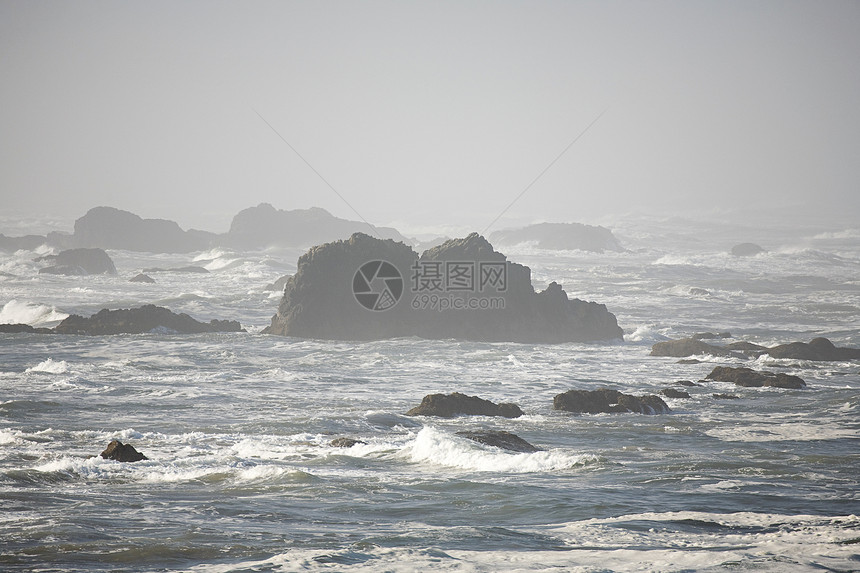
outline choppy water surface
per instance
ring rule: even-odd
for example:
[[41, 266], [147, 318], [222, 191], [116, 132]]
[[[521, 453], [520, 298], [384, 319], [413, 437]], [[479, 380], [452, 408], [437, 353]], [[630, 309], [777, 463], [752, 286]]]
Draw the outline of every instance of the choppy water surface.
[[[860, 346], [860, 233], [855, 229], [776, 234], [765, 254], [740, 260], [725, 253], [744, 238], [738, 229], [648, 226], [641, 222], [615, 229], [629, 251], [609, 254], [540, 251], [524, 246], [506, 250], [511, 259], [531, 266], [536, 288], [558, 279], [571, 295], [606, 303], [626, 332], [626, 342], [573, 345], [496, 344], [408, 339], [367, 343], [309, 341], [258, 335], [276, 309], [278, 297], [262, 287], [294, 269], [299, 250], [240, 253], [222, 251], [170, 256], [111, 251], [120, 277], [39, 277], [30, 251], [0, 257], [0, 320], [52, 325], [67, 314], [154, 303], [197, 317], [239, 319], [248, 334], [79, 336], [0, 335], [0, 568], [5, 570], [172, 571], [412, 570], [499, 571], [860, 570], [860, 363], [758, 359], [747, 365], [798, 374], [809, 384], [806, 390], [739, 388], [715, 381], [688, 388], [692, 398], [669, 400], [669, 415], [573, 415], [552, 411], [552, 396], [572, 388], [613, 387], [633, 394], [654, 393], [680, 380], [700, 381], [723, 358], [692, 365], [648, 356], [651, 343], [704, 330], [732, 332], [735, 337], [767, 345], [828, 335], [838, 345]], [[403, 415], [427, 393], [453, 391], [519, 404], [527, 415], [515, 420], [487, 418], [426, 419]], [[533, 454], [509, 453], [464, 440], [455, 431], [480, 428], [512, 431], [544, 450]], [[209, 267], [210, 275], [155, 275], [155, 285], [126, 282], [143, 268], [193, 264]], [[132, 444], [150, 459], [128, 465], [95, 457], [114, 437]], [[344, 450], [328, 444], [342, 435], [367, 442]], [[714, 400], [713, 393], [735, 393], [738, 400]]]

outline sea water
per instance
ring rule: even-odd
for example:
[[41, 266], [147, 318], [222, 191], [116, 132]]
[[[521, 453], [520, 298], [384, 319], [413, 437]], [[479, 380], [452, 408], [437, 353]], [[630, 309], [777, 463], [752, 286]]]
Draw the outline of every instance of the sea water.
[[[259, 334], [276, 310], [280, 294], [263, 289], [281, 275], [293, 272], [302, 249], [164, 255], [110, 251], [120, 275], [77, 277], [39, 275], [34, 251], [0, 255], [0, 322], [53, 326], [69, 314], [156, 304], [203, 319], [238, 319], [249, 332], [190, 335], [163, 332], [117, 336], [0, 335], [0, 569], [16, 571], [664, 571], [860, 571], [860, 363], [700, 357], [698, 365], [649, 355], [652, 343], [704, 331], [730, 331], [734, 338], [770, 345], [826, 335], [838, 345], [860, 347], [860, 228], [771, 230], [760, 256], [737, 258], [727, 252], [752, 229], [697, 222], [636, 220], [613, 227], [627, 250], [621, 253], [549, 252], [526, 244], [504, 250], [510, 259], [530, 266], [536, 289], [555, 279], [573, 296], [604, 303], [617, 316], [626, 340], [601, 343], [548, 345], [404, 339], [370, 342], [300, 340]], [[671, 386], [689, 391], [690, 399], [668, 399], [669, 415], [575, 415], [552, 410], [552, 396], [570, 389], [614, 388], [632, 394], [656, 393]], [[517, 419], [474, 417], [443, 419], [404, 416], [425, 394], [455, 391], [519, 405], [527, 414]], [[700, 380], [721, 363], [801, 375], [807, 389], [746, 388]], [[535, 453], [512, 453], [469, 441], [455, 432], [475, 429], [511, 431], [542, 449]], [[149, 458], [133, 464], [105, 460], [97, 455], [114, 438], [131, 444]], [[127, 281], [144, 268], [191, 265], [205, 266], [210, 274], [154, 273], [155, 285]], [[363, 441], [347, 449], [329, 445], [338, 436]], [[739, 397], [730, 401], [713, 398], [727, 392]]]

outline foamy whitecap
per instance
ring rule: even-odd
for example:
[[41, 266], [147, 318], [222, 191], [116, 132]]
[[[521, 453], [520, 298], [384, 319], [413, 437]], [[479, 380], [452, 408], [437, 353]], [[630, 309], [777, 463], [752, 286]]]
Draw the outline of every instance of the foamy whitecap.
[[51, 358], [50, 358], [32, 367], [26, 369], [24, 373], [41, 373], [60, 374], [68, 372], [69, 366], [66, 361], [55, 361]]
[[625, 341], [632, 342], [655, 343], [661, 341], [668, 340], [670, 337], [663, 333], [668, 329], [661, 329], [655, 325], [648, 324], [636, 327], [636, 328], [631, 334], [625, 334]]
[[42, 326], [60, 322], [70, 315], [58, 311], [55, 307], [26, 301], [19, 301], [14, 299], [6, 303], [0, 311], [0, 324], [28, 324], [32, 326]]
[[426, 463], [472, 471], [518, 473], [547, 472], [568, 469], [588, 463], [598, 461], [599, 457], [589, 454], [573, 454], [561, 451], [540, 451], [532, 453], [515, 453], [488, 446], [483, 446], [467, 439], [446, 433], [426, 425], [417, 435], [414, 441], [407, 449], [411, 461]]

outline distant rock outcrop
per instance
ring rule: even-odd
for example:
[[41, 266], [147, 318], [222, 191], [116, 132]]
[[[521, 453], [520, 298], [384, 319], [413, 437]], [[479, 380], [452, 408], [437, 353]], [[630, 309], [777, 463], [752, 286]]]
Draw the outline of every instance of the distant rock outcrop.
[[128, 444], [124, 444], [118, 440], [112, 440], [105, 450], [100, 454], [102, 458], [122, 462], [135, 462], [149, 459], [132, 446]]
[[53, 265], [39, 270], [40, 274], [76, 275], [105, 274], [115, 275], [117, 272], [113, 261], [105, 251], [99, 248], [78, 248], [61, 251], [58, 255], [52, 255], [41, 257], [36, 261], [51, 261]]
[[31, 251], [46, 243], [46, 237], [38, 235], [28, 235], [16, 237], [10, 237], [0, 234], [0, 251], [9, 252], [14, 252], [20, 250], [26, 250]]
[[764, 248], [754, 243], [742, 243], [732, 247], [731, 254], [738, 257], [745, 256], [754, 256], [761, 253], [766, 252]]
[[97, 247], [142, 252], [167, 253], [184, 253], [211, 248], [217, 236], [213, 233], [192, 230], [183, 231], [176, 222], [162, 219], [144, 219], [133, 213], [110, 207], [103, 207], [92, 208], [82, 217], [76, 220], [74, 226], [74, 233], [69, 240], [78, 247]]
[[[346, 220], [336, 217], [324, 209], [315, 207], [309, 209], [279, 210], [267, 203], [262, 203], [257, 206], [242, 210], [234, 217], [229, 231], [221, 239], [222, 244], [231, 248], [246, 249], [255, 249], [273, 246], [285, 246], [302, 247], [347, 238], [356, 232], [371, 232], [370, 228], [366, 222]], [[376, 232], [384, 238], [400, 241], [407, 240], [394, 228], [376, 227]]]
[[527, 242], [535, 243], [537, 247], [544, 249], [559, 250], [581, 250], [594, 252], [615, 251], [624, 251], [623, 247], [609, 229], [599, 226], [594, 226], [577, 223], [539, 223], [516, 229], [511, 229], [496, 231], [489, 237], [493, 243], [503, 245], [514, 245]]
[[774, 358], [782, 358], [817, 361], [832, 361], [855, 360], [860, 359], [860, 348], [836, 347], [828, 338], [818, 337], [808, 343], [796, 342], [775, 346], [761, 351]]
[[730, 367], [718, 366], [707, 376], [706, 380], [730, 382], [743, 387], [773, 387], [791, 389], [800, 389], [806, 387], [805, 383], [800, 377], [781, 373], [775, 373], [767, 371], [756, 371], [749, 368], [739, 367]]
[[18, 323], [13, 324], [0, 324], [0, 334], [36, 333], [41, 334], [53, 334], [53, 330], [48, 328], [34, 327], [28, 324]]
[[733, 352], [723, 347], [712, 345], [693, 338], [684, 338], [686, 339], [671, 340], [659, 342], [653, 345], [650, 356], [675, 357], [685, 357], [699, 355], [710, 355], [724, 357], [742, 357], [741, 355]]
[[456, 435], [461, 436], [481, 444], [497, 447], [506, 450], [521, 453], [533, 453], [541, 450], [522, 438], [512, 433], [503, 431], [457, 431]]
[[164, 272], [177, 273], [185, 273], [208, 274], [210, 271], [204, 267], [193, 265], [187, 265], [189, 266], [166, 268], [155, 267], [142, 269], [144, 273], [160, 273]]
[[770, 348], [744, 341], [740, 341], [722, 346], [713, 345], [691, 338], [665, 341], [657, 343], [652, 346], [651, 356], [685, 357], [703, 354], [721, 357], [748, 358], [756, 358], [766, 354], [773, 358], [819, 361], [832, 361], [855, 360], [860, 359], [860, 348], [836, 347], [828, 338], [818, 337], [808, 343], [800, 342], [794, 342], [775, 346]]
[[284, 275], [279, 278], [272, 283], [269, 284], [264, 287], [264, 290], [269, 291], [283, 291], [287, 282], [292, 275]]
[[431, 394], [424, 397], [420, 405], [409, 410], [405, 415], [412, 416], [425, 416], [450, 417], [461, 415], [499, 416], [509, 418], [516, 418], [522, 416], [523, 412], [516, 404], [508, 403], [496, 404], [490, 401], [474, 396], [470, 396], [456, 392], [451, 394]]
[[603, 305], [576, 299], [570, 300], [560, 285], [552, 283], [542, 292], [533, 291], [530, 268], [509, 261], [477, 233], [447, 242], [426, 252], [420, 257], [407, 245], [356, 233], [350, 239], [313, 247], [298, 260], [297, 271], [287, 282], [277, 313], [265, 333], [307, 338], [367, 340], [412, 336], [434, 339], [450, 338], [471, 340], [552, 343], [621, 339], [623, 335], [614, 315]]
[[102, 310], [88, 318], [73, 314], [65, 319], [53, 329], [58, 334], [102, 335], [125, 334], [138, 334], [161, 330], [178, 333], [235, 332], [243, 331], [238, 321], [213, 320], [208, 323], [199, 322], [186, 314], [176, 314], [165, 308], [152, 305], [145, 305], [134, 309]]
[[602, 413], [624, 413], [661, 414], [670, 412], [669, 408], [659, 396], [654, 395], [635, 396], [604, 388], [592, 391], [584, 390], [571, 390], [555, 396], [553, 402], [553, 409], [577, 413], [597, 414]]

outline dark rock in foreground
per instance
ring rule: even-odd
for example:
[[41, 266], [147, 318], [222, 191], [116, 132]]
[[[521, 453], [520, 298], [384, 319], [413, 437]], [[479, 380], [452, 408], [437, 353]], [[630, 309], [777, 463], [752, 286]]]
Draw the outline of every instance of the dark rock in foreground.
[[47, 328], [40, 328], [34, 327], [28, 324], [17, 323], [15, 324], [0, 324], [0, 333], [10, 334], [25, 333], [52, 334], [54, 330]]
[[113, 275], [117, 274], [114, 263], [106, 252], [99, 248], [78, 248], [61, 251], [57, 256], [50, 255], [40, 258], [36, 261], [50, 261], [54, 265], [38, 270], [42, 274], [52, 274], [78, 276], [93, 274], [108, 274]]
[[669, 408], [659, 396], [653, 395], [633, 396], [609, 389], [599, 389], [593, 391], [581, 390], [570, 390], [564, 393], [556, 395], [553, 400], [553, 409], [572, 412], [593, 414], [602, 413], [622, 413], [659, 414], [671, 412]]
[[805, 382], [799, 377], [782, 373], [774, 373], [766, 371], [756, 371], [749, 368], [739, 368], [718, 366], [705, 379], [711, 380], [736, 383], [734, 384], [744, 387], [772, 387], [792, 389], [800, 389], [806, 387]]
[[[413, 336], [434, 339], [455, 339], [536, 343], [582, 342], [623, 338], [623, 332], [612, 313], [603, 305], [569, 298], [559, 284], [552, 283], [542, 292], [534, 292], [529, 268], [509, 261], [482, 237], [474, 233], [463, 239], [450, 240], [426, 252], [420, 257], [407, 245], [356, 233], [348, 240], [316, 246], [298, 259], [297, 273], [288, 279], [276, 314], [264, 333], [305, 338], [345, 340], [369, 340]], [[482, 269], [491, 269], [496, 275], [482, 275]], [[448, 274], [451, 269], [460, 269], [464, 274]], [[498, 280], [481, 282], [490, 276]]]
[[515, 452], [524, 453], [533, 453], [541, 450], [515, 434], [503, 431], [459, 431], [455, 434], [479, 443]]
[[496, 231], [489, 238], [495, 243], [506, 245], [513, 245], [529, 242], [536, 243], [537, 247], [544, 249], [559, 250], [581, 250], [594, 252], [615, 251], [620, 251], [624, 250], [619, 242], [609, 229], [599, 226], [594, 226], [577, 223], [539, 223], [516, 229], [511, 229]]
[[60, 334], [107, 335], [126, 333], [131, 334], [147, 333], [159, 329], [165, 329], [172, 332], [181, 333], [238, 332], [243, 331], [238, 321], [213, 320], [208, 323], [199, 322], [186, 314], [176, 314], [165, 308], [152, 305], [146, 305], [134, 309], [102, 310], [88, 318], [72, 314], [55, 327], [54, 332]]
[[131, 278], [129, 282], [152, 283], [157, 282], [152, 278], [145, 274], [141, 273]]
[[819, 336], [808, 343], [796, 342], [775, 346], [770, 348], [744, 341], [735, 342], [724, 346], [713, 345], [691, 338], [665, 341], [653, 344], [650, 356], [684, 357], [705, 354], [721, 357], [745, 358], [750, 357], [756, 358], [765, 354], [777, 359], [792, 359], [818, 361], [832, 361], [855, 360], [860, 359], [860, 349], [855, 348], [837, 347], [828, 339]]
[[732, 247], [731, 254], [738, 257], [745, 256], [754, 256], [763, 252], [766, 252], [764, 248], [754, 243], [742, 243]]
[[146, 456], [139, 452], [132, 446], [128, 444], [124, 444], [118, 440], [112, 440], [105, 450], [100, 454], [102, 458], [122, 462], [135, 462], [149, 459]]
[[367, 444], [364, 441], [356, 439], [345, 437], [341, 437], [333, 440], [328, 444], [332, 447], [345, 448], [349, 448], [359, 444]]
[[474, 396], [470, 396], [455, 392], [447, 395], [441, 394], [426, 395], [420, 405], [409, 410], [405, 415], [414, 416], [426, 416], [453, 417], [459, 415], [469, 415], [500, 416], [508, 418], [516, 418], [524, 414], [516, 404], [508, 403], [496, 404], [490, 401]]

